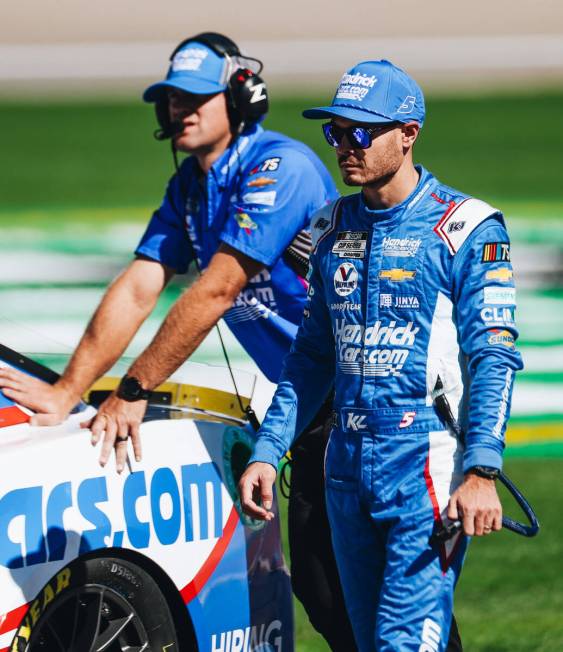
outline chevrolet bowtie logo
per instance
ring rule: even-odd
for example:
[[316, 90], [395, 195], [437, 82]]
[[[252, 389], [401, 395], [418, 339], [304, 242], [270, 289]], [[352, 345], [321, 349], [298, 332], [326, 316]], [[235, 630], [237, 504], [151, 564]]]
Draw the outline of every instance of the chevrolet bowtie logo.
[[379, 278], [386, 279], [392, 282], [400, 282], [406, 280], [411, 280], [416, 276], [416, 271], [412, 270], [406, 270], [402, 268], [395, 268], [387, 270], [381, 270], [379, 274]]
[[508, 268], [498, 268], [500, 269], [488, 271], [486, 274], [486, 280], [496, 280], [502, 282], [507, 282], [512, 279], [513, 275], [513, 271]]

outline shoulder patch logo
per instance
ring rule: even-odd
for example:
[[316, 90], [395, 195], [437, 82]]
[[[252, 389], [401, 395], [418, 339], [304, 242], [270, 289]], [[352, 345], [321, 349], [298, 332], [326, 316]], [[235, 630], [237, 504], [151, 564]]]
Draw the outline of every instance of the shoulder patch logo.
[[[433, 230], [446, 245], [451, 255], [455, 255], [465, 241], [479, 224], [489, 217], [490, 217], [500, 212], [485, 202], [474, 198], [466, 198], [456, 204], [453, 200], [449, 201], [445, 212]], [[435, 196], [434, 197], [443, 204], [443, 200]]]
[[313, 228], [317, 229], [322, 230], [326, 229], [330, 224], [330, 222], [326, 219], [323, 217], [321, 217], [314, 223]]
[[247, 186], [252, 188], [253, 187], [259, 188], [277, 183], [276, 179], [265, 177], [259, 177], [255, 179], [248, 182]]
[[271, 172], [275, 171], [279, 168], [282, 158], [280, 157], [273, 157], [265, 160], [250, 170], [249, 175], [253, 175], [259, 172]]
[[483, 247], [482, 262], [510, 262], [510, 244], [507, 242], [494, 242], [492, 243], [485, 243]]

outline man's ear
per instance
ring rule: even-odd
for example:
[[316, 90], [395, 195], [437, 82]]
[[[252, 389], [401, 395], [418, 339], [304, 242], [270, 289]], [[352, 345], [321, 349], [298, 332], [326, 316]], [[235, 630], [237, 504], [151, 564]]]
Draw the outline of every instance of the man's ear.
[[414, 122], [404, 124], [401, 128], [403, 143], [403, 148], [407, 150], [413, 147], [416, 140], [418, 136], [420, 129], [420, 124]]

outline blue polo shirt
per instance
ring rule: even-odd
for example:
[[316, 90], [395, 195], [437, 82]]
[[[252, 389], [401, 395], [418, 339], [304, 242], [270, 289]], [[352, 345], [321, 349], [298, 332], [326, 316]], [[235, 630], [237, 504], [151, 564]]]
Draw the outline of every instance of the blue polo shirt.
[[289, 350], [302, 318], [308, 283], [289, 267], [282, 256], [299, 231], [308, 232], [311, 216], [316, 210], [337, 197], [336, 188], [327, 170], [315, 154], [304, 144], [272, 131], [265, 131], [260, 125], [254, 125], [243, 132], [204, 175], [193, 156], [187, 157], [169, 183], [161, 206], [153, 215], [135, 253], [158, 261], [181, 273], [186, 272], [195, 254], [202, 269], [206, 267], [222, 242], [264, 265], [264, 269], [249, 282], [226, 313], [224, 319], [237, 339], [270, 381], [278, 382], [283, 358]]

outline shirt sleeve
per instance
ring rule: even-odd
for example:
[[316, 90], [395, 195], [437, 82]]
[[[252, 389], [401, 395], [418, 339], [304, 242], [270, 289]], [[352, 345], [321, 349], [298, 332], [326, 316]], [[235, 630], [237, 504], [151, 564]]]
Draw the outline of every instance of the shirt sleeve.
[[267, 462], [276, 467], [282, 457], [289, 448], [292, 442], [313, 419], [333, 386], [335, 371], [335, 348], [333, 332], [321, 278], [312, 255], [309, 279], [308, 299], [304, 312], [304, 316], [289, 354], [285, 358], [278, 386], [257, 437], [257, 441], [254, 452], [249, 462]]
[[263, 152], [248, 168], [237, 185], [236, 193], [231, 199], [228, 216], [220, 237], [222, 241], [248, 256], [270, 268], [276, 263], [300, 230], [308, 226], [312, 213], [330, 199], [323, 180], [311, 161], [300, 150], [276, 149], [272, 154], [265, 156]]
[[182, 208], [184, 204], [179, 186], [178, 175], [174, 175], [168, 185], [161, 206], [154, 213], [140, 242], [135, 251], [135, 255], [142, 255], [166, 265], [181, 274], [186, 272], [193, 258], [184, 221]]
[[470, 380], [469, 405], [464, 458], [464, 471], [478, 465], [501, 469], [506, 424], [509, 417], [512, 392], [515, 372], [523, 367], [521, 356], [514, 347], [518, 334], [515, 325], [516, 293], [510, 256], [510, 243], [502, 218], [498, 215], [485, 221], [475, 229], [456, 255], [452, 269], [453, 292], [460, 345], [463, 353], [467, 357]]

